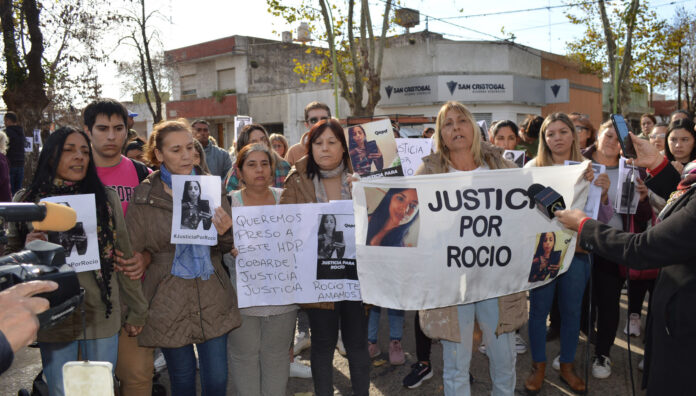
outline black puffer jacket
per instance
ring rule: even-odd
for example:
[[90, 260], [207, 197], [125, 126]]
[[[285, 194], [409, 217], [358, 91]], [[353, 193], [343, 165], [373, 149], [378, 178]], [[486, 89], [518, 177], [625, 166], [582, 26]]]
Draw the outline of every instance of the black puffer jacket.
[[24, 149], [25, 139], [22, 126], [14, 125], [6, 127], [5, 133], [7, 134], [9, 141], [8, 150], [6, 156], [11, 167], [20, 167], [24, 166], [24, 159], [25, 153]]

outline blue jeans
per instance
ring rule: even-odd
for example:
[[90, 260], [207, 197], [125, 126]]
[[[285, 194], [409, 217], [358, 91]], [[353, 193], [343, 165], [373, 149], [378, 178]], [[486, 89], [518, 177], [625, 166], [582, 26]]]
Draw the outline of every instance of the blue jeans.
[[567, 271], [546, 285], [530, 290], [529, 335], [532, 357], [534, 362], [546, 362], [546, 320], [551, 308], [555, 289], [559, 290], [558, 301], [561, 319], [560, 330], [560, 342], [561, 346], [560, 363], [572, 363], [575, 359], [580, 327], [583, 294], [590, 275], [589, 257], [585, 254], [575, 254], [570, 266]]
[[489, 370], [493, 385], [491, 396], [514, 395], [516, 376], [515, 366], [516, 362], [516, 356], [514, 332], [506, 333], [496, 336], [495, 331], [498, 325], [499, 315], [498, 298], [493, 298], [486, 300], [457, 306], [460, 335], [460, 343], [442, 340], [444, 361], [443, 374], [444, 392], [446, 396], [470, 396], [469, 371], [472, 349], [472, 342], [474, 322], [477, 321], [483, 334], [483, 341], [486, 346], [486, 352], [489, 358]]
[[[401, 340], [403, 335], [404, 318], [405, 312], [402, 310], [388, 309], [389, 328], [390, 340]], [[374, 306], [370, 309], [368, 323], [368, 341], [373, 344], [377, 342], [378, 336], [379, 324], [381, 313], [381, 307]]]
[[64, 396], [63, 377], [63, 365], [68, 362], [78, 360], [78, 348], [83, 351], [81, 356], [83, 360], [100, 361], [106, 361], [112, 363], [112, 373], [116, 366], [118, 350], [118, 332], [114, 336], [106, 338], [58, 343], [39, 342], [39, 345], [43, 369], [49, 389], [50, 396]]
[[[228, 333], [196, 345], [200, 366], [200, 379], [202, 396], [211, 395], [225, 395], [226, 391], [228, 370], [227, 355], [227, 341]], [[177, 348], [161, 348], [166, 361], [170, 379], [172, 396], [185, 396], [196, 395], [196, 361], [192, 344]]]
[[23, 179], [24, 173], [24, 166], [20, 167], [10, 167], [9, 171], [10, 177], [11, 191], [13, 196], [22, 186]]

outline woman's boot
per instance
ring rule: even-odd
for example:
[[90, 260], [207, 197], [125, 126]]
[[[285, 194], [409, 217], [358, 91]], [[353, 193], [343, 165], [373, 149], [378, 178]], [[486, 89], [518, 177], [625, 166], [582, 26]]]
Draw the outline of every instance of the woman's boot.
[[573, 363], [560, 363], [560, 376], [561, 380], [567, 384], [574, 392], [581, 394], [585, 394], [586, 388], [584, 381], [574, 373]]
[[546, 362], [533, 362], [532, 367], [532, 371], [528, 378], [527, 378], [525, 382], [525, 386], [528, 395], [536, 395], [540, 390], [544, 381], [545, 373]]

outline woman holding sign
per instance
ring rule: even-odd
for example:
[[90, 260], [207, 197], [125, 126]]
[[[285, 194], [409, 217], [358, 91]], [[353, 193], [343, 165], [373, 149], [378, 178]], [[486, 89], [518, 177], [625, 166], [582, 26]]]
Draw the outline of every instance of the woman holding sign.
[[[166, 359], [173, 395], [192, 395], [196, 393], [196, 360], [193, 349], [196, 344], [200, 366], [200, 381], [203, 395], [225, 395], [227, 383], [227, 337], [229, 332], [240, 325], [241, 319], [237, 307], [236, 294], [221, 263], [221, 254], [232, 250], [230, 207], [226, 198], [222, 197], [222, 206], [213, 211], [211, 221], [218, 233], [218, 245], [213, 246], [170, 243], [173, 208], [172, 175], [202, 175], [201, 169], [193, 164], [195, 151], [191, 128], [184, 119], [164, 122], [155, 125], [146, 154], [148, 160], [161, 166], [160, 170], [154, 172], [136, 188], [126, 217], [134, 250], [151, 252], [152, 260], [146, 271], [143, 282], [144, 295], [150, 301], [149, 318], [139, 339], [140, 346], [160, 347]], [[199, 196], [201, 191], [190, 190], [188, 196]]]
[[[515, 364], [516, 359], [515, 340], [515, 331], [526, 322], [526, 293], [515, 294], [457, 306], [420, 311], [420, 322], [424, 333], [431, 338], [442, 339], [444, 360], [443, 377], [445, 395], [450, 396], [470, 395], [469, 373], [474, 325], [475, 320], [483, 332], [483, 340], [487, 348], [493, 385], [493, 395], [513, 395], [516, 381]], [[502, 159], [503, 150], [481, 140], [481, 133], [473, 116], [465, 106], [457, 102], [447, 102], [439, 111], [436, 122], [435, 144], [438, 152], [423, 158], [423, 163], [416, 174], [434, 174], [465, 171], [478, 171], [486, 169], [516, 168], [515, 163]]]
[[[339, 301], [310, 304], [306, 305], [311, 327], [311, 363], [315, 392], [316, 396], [329, 396], [334, 394], [333, 385], [333, 369], [332, 360], [338, 337], [339, 323], [349, 363], [353, 394], [359, 396], [367, 396], [369, 392], [369, 370], [370, 364], [367, 342], [367, 318], [365, 308], [361, 301]], [[349, 180], [351, 173], [348, 151], [343, 129], [337, 120], [331, 119], [317, 122], [308, 133], [307, 144], [308, 155], [296, 162], [286, 180], [281, 200], [281, 204], [309, 203], [351, 199], [351, 194]]]
[[[128, 313], [125, 318], [125, 331], [131, 336], [137, 336], [143, 328], [147, 314], [147, 304], [139, 280], [131, 280], [121, 272], [114, 272], [115, 251], [124, 252], [124, 258], [129, 258], [133, 255], [119, 197], [113, 189], [105, 188], [98, 177], [88, 138], [83, 131], [68, 127], [62, 127], [49, 136], [39, 157], [37, 170], [31, 185], [15, 194], [15, 202], [38, 202], [45, 197], [85, 194], [93, 194], [96, 206], [97, 236], [99, 251], [99, 270], [77, 272], [80, 287], [84, 289], [84, 319], [79, 309], [53, 328], [39, 330], [38, 338], [44, 372], [51, 395], [63, 395], [63, 364], [78, 359], [78, 348], [84, 348], [82, 358], [97, 361], [108, 361], [116, 368], [118, 345], [118, 333], [121, 327], [121, 303], [128, 307]], [[26, 243], [36, 239], [48, 240], [46, 232], [32, 230], [31, 223], [10, 223], [7, 248], [11, 251], [20, 251]], [[83, 320], [86, 327], [83, 333]]]
[[[533, 361], [532, 372], [525, 382], [525, 387], [529, 393], [538, 393], [544, 381], [546, 362], [546, 319], [549, 314], [556, 288], [559, 294], [559, 306], [561, 317], [561, 326], [560, 333], [561, 349], [558, 368], [562, 379], [574, 392], [585, 392], [585, 382], [575, 374], [573, 364], [579, 336], [582, 301], [586, 285], [590, 275], [589, 260], [586, 253], [576, 252], [568, 270], [549, 283], [530, 290], [529, 337]], [[565, 113], [553, 113], [546, 118], [541, 126], [538, 150], [538, 156], [525, 165], [525, 167], [546, 166], [562, 166], [567, 161], [582, 161], [583, 157], [578, 147], [576, 130], [571, 119]], [[602, 186], [602, 202], [606, 202], [609, 183], [605, 176], [600, 176], [594, 184]]]
[[[239, 309], [242, 316], [242, 325], [229, 335], [230, 351], [231, 375], [239, 396], [272, 395], [280, 395], [285, 392], [289, 371], [288, 347], [292, 342], [296, 316], [297, 304], [273, 306], [258, 306]], [[272, 205], [278, 204], [283, 189], [270, 187], [274, 158], [271, 151], [262, 144], [246, 145], [238, 154], [236, 165], [245, 188], [231, 192], [232, 207]], [[237, 249], [233, 248], [231, 253], [235, 258], [238, 254]], [[263, 259], [262, 254], [250, 257]]]

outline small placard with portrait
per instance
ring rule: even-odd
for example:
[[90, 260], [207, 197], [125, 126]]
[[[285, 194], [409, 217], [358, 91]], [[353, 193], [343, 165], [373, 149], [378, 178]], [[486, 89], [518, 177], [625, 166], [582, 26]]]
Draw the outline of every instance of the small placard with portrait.
[[216, 246], [218, 233], [212, 221], [215, 209], [221, 205], [221, 179], [217, 176], [172, 175], [173, 209], [171, 243]]

